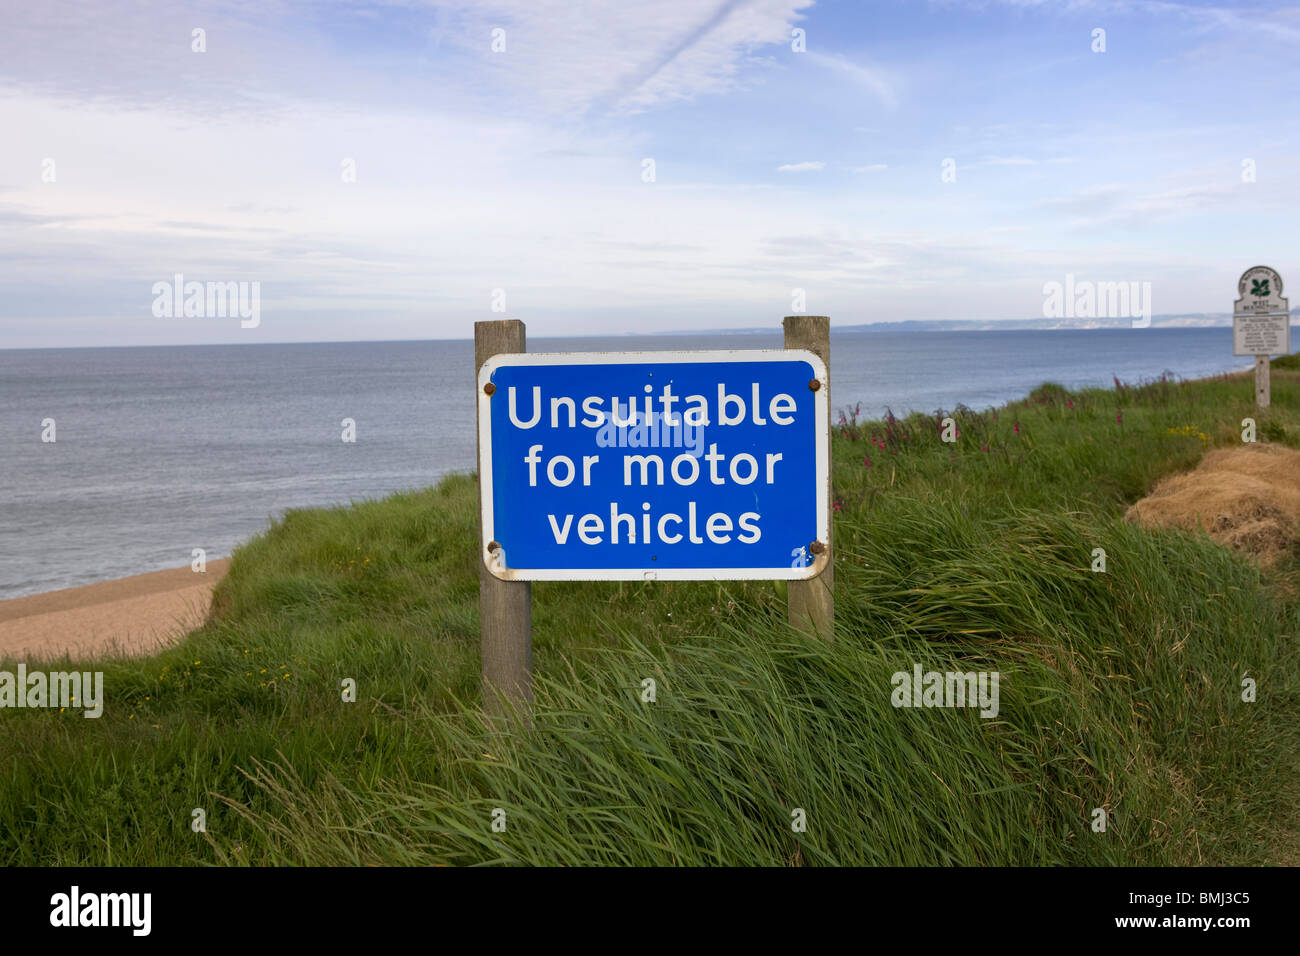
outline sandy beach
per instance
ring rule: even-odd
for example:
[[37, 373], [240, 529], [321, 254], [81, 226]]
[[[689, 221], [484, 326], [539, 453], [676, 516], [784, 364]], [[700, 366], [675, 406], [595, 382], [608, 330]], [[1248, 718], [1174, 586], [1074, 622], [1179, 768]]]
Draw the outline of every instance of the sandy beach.
[[0, 658], [43, 659], [69, 654], [75, 657], [148, 654], [157, 651], [204, 622], [209, 609], [213, 589], [228, 569], [229, 559], [209, 561], [205, 573], [195, 573], [189, 566], [8, 600], [0, 601]]

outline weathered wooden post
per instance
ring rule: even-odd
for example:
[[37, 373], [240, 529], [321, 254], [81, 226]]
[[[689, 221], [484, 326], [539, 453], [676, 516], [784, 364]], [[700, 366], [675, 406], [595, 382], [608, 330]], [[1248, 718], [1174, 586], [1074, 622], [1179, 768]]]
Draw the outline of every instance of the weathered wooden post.
[[[827, 640], [833, 640], [834, 609], [832, 520], [827, 526], [825, 568], [818, 576], [805, 581], [789, 581], [787, 589], [788, 613], [790, 623], [799, 629], [812, 631]], [[830, 361], [829, 316], [794, 315], [783, 317], [784, 345], [786, 349], [805, 349], [814, 353], [824, 362], [827, 370], [826, 405], [830, 409]], [[832, 467], [827, 463], [827, 502], [833, 501], [832, 488]], [[829, 448], [830, 419], [827, 415], [827, 447]]]
[[[527, 581], [503, 581], [489, 571], [480, 553], [478, 565], [480, 588], [482, 690], [484, 709], [490, 716], [504, 716], [512, 710], [526, 712], [532, 703], [531, 584]], [[518, 319], [475, 322], [475, 389], [477, 394], [478, 374], [484, 363], [494, 355], [505, 353], [521, 353], [526, 351], [526, 325]]]
[[1256, 359], [1255, 374], [1255, 389], [1257, 406], [1261, 408], [1268, 408], [1271, 402], [1270, 389], [1270, 357], [1266, 355], [1257, 355]]

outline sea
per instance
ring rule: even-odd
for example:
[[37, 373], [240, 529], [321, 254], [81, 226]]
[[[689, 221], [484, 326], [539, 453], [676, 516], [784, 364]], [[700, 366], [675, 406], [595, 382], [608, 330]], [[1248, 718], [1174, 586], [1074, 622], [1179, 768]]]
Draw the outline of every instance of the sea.
[[[354, 343], [0, 350], [0, 600], [188, 564], [196, 547], [210, 559], [224, 556], [287, 509], [348, 503], [430, 485], [449, 472], [474, 470], [475, 446], [473, 344], [469, 340]], [[1194, 378], [1251, 367], [1251, 359], [1232, 356], [1231, 328], [1127, 329], [832, 333], [831, 373], [833, 410], [860, 405], [863, 416], [998, 406], [1049, 380], [1073, 388], [1160, 377]], [[529, 340], [531, 352], [780, 348], [782, 335], [770, 332]], [[343, 442], [344, 418], [355, 422], [355, 442]]]

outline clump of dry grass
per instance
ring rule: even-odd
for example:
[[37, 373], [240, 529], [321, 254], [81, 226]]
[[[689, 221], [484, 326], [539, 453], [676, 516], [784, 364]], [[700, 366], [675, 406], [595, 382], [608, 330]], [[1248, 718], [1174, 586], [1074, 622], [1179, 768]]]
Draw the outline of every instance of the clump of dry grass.
[[1208, 453], [1194, 470], [1161, 480], [1151, 494], [1128, 508], [1125, 518], [1144, 527], [1163, 526], [1206, 531], [1214, 541], [1257, 559], [1263, 565], [1272, 565], [1293, 549], [1300, 534], [1300, 452], [1273, 444], [1251, 444], [1236, 448], [1219, 449]]

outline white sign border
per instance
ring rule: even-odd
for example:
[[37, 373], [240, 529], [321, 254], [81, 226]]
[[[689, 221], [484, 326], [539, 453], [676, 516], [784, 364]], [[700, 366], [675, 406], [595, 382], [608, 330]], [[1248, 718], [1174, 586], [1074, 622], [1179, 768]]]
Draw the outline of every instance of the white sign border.
[[830, 557], [826, 552], [815, 557], [807, 567], [749, 568], [530, 569], [502, 567], [502, 548], [490, 553], [487, 546], [495, 540], [492, 507], [491, 397], [484, 390], [494, 372], [503, 366], [646, 364], [804, 361], [810, 364], [821, 386], [814, 394], [814, 412], [818, 541], [829, 541], [830, 528], [829, 478], [830, 460], [829, 435], [829, 386], [826, 365], [815, 353], [804, 349], [770, 349], [766, 350], [721, 350], [610, 352], [499, 353], [483, 363], [477, 379], [480, 506], [482, 537], [480, 555], [489, 571], [498, 579], [523, 581], [640, 580], [809, 580], [822, 573]]

